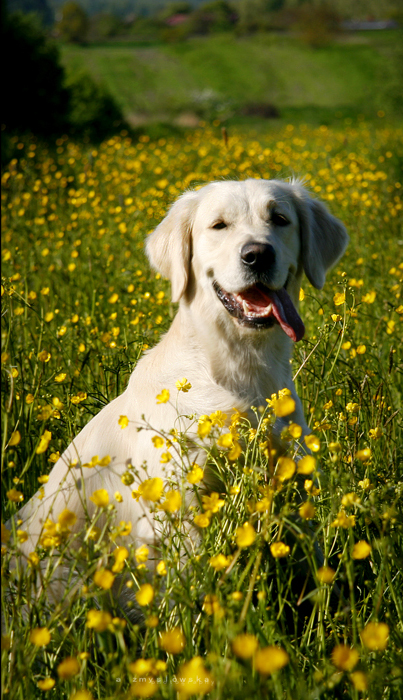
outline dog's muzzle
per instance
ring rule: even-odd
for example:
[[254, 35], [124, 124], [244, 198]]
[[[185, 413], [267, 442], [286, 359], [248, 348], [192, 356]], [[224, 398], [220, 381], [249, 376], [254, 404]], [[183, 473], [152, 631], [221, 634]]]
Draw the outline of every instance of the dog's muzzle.
[[236, 294], [224, 291], [215, 280], [213, 286], [217, 296], [230, 315], [234, 317], [240, 325], [257, 329], [267, 329], [278, 323], [286, 334], [295, 342], [303, 338], [305, 331], [304, 325], [285, 287], [277, 290], [272, 290], [260, 283], [255, 284]]

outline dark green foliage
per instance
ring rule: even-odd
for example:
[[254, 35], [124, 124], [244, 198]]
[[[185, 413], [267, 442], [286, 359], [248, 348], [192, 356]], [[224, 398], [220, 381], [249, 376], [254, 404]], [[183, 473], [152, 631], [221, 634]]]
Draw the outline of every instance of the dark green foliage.
[[67, 82], [64, 69], [61, 64], [58, 46], [48, 38], [34, 16], [18, 14], [5, 17], [2, 27], [3, 64], [5, 68], [3, 74], [2, 101], [3, 105], [2, 122], [5, 126], [4, 150], [8, 153], [7, 135], [11, 132], [31, 132], [43, 137], [72, 133], [79, 136], [83, 135], [96, 140], [104, 138], [123, 125], [122, 114], [113, 97], [89, 75], [81, 73]]
[[62, 11], [61, 18], [57, 25], [57, 30], [63, 40], [75, 43], [82, 43], [86, 40], [89, 28], [89, 22], [87, 14], [78, 3], [71, 0], [63, 6]]
[[73, 133], [84, 134], [92, 140], [100, 140], [108, 134], [113, 133], [123, 125], [123, 120], [121, 112], [115, 101], [103, 86], [97, 83], [87, 74], [83, 73], [79, 75], [68, 85], [70, 92], [71, 107], [70, 114], [70, 123]]
[[68, 120], [70, 95], [64, 84], [64, 70], [59, 61], [59, 52], [57, 46], [47, 38], [34, 16], [25, 16], [18, 13], [5, 18], [2, 24], [3, 77], [2, 86], [2, 121], [9, 128], [24, 131], [30, 130], [41, 135], [62, 132], [68, 127]]

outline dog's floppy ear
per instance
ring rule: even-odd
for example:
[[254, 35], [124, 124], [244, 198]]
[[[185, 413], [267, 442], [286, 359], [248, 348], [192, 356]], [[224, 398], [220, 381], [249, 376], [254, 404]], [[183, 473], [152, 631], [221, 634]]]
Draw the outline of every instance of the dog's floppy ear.
[[163, 220], [149, 236], [146, 243], [146, 250], [151, 266], [171, 281], [172, 290], [172, 301], [177, 303], [185, 291], [188, 282], [191, 253], [191, 240], [192, 218], [198, 198], [197, 192], [186, 192], [172, 206]]
[[343, 224], [338, 219], [331, 215], [323, 203], [310, 197], [307, 191], [303, 187], [296, 185], [296, 192], [299, 203], [298, 210], [300, 225], [302, 261], [306, 276], [315, 288], [321, 289], [324, 285], [327, 271], [338, 261], [343, 254], [349, 241], [349, 237]]

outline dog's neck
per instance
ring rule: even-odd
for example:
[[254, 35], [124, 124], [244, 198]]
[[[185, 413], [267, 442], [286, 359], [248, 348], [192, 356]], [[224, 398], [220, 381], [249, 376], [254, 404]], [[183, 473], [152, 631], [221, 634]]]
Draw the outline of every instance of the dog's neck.
[[[185, 302], [181, 302], [179, 310], [174, 322], [182, 340], [192, 346], [196, 366], [202, 364], [203, 368], [200, 377], [201, 381], [211, 382], [228, 392], [241, 404], [246, 408], [252, 405], [262, 405], [266, 398], [286, 387], [292, 389], [292, 381], [290, 363], [292, 342], [278, 325], [264, 331], [243, 329], [229, 316], [224, 316], [203, 313], [196, 315]], [[195, 316], [198, 320], [196, 329], [195, 324]], [[212, 323], [216, 327], [212, 333]]]

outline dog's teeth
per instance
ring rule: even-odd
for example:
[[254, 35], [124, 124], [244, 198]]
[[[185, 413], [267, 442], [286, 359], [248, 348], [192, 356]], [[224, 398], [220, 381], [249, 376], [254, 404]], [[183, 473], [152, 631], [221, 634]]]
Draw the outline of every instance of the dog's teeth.
[[269, 315], [272, 311], [272, 304], [269, 304], [266, 308], [266, 314]]
[[245, 315], [249, 315], [248, 314], [251, 310], [251, 309], [248, 304], [244, 299], [242, 302], [243, 308], [243, 312], [244, 310]]

